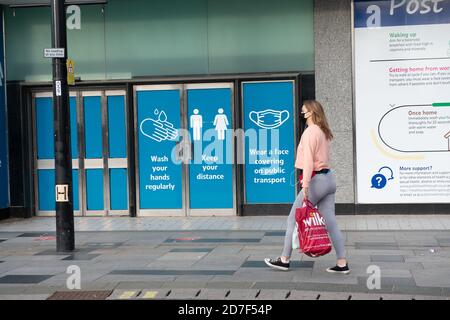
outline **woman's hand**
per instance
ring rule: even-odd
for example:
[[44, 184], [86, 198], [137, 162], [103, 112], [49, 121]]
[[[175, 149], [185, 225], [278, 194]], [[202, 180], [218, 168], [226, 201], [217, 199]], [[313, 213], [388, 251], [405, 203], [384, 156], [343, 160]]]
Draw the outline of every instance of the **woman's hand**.
[[304, 200], [308, 200], [309, 199], [308, 197], [309, 193], [309, 189], [310, 188], [307, 187], [303, 188], [303, 196]]

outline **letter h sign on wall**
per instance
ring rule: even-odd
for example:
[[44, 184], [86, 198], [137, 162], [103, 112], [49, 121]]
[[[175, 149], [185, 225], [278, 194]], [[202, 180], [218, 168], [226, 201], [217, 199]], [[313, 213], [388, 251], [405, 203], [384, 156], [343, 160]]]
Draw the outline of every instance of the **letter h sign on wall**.
[[67, 202], [69, 201], [68, 192], [68, 185], [57, 185], [55, 186], [56, 196], [56, 202]]

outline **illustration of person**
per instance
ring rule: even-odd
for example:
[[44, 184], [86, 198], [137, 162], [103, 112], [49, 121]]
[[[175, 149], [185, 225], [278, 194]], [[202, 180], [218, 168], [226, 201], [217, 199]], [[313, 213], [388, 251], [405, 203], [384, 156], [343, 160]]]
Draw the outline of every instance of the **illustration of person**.
[[194, 109], [194, 113], [190, 118], [190, 127], [193, 128], [193, 139], [194, 141], [198, 141], [201, 140], [201, 129], [203, 124], [203, 120], [201, 115], [199, 115], [199, 111], [198, 109]]
[[225, 138], [225, 132], [227, 129], [227, 127], [229, 124], [227, 117], [224, 113], [224, 110], [221, 108], [219, 108], [218, 111], [219, 114], [216, 115], [213, 125], [215, 126], [215, 130], [217, 131], [218, 135], [218, 140], [224, 140]]

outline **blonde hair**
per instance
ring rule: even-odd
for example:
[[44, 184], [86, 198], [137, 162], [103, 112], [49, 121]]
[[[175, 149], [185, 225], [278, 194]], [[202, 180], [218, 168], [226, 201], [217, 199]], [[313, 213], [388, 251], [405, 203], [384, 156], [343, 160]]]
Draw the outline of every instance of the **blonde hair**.
[[325, 134], [328, 140], [332, 140], [334, 137], [332, 133], [326, 118], [324, 110], [322, 106], [318, 101], [314, 100], [307, 100], [302, 104], [306, 107], [307, 111], [312, 113], [312, 120], [314, 124], [318, 125]]

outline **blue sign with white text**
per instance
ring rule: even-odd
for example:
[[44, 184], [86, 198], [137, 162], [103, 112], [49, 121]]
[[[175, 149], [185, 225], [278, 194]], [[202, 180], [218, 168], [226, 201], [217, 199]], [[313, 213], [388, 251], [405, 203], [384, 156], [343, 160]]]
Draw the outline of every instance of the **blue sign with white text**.
[[148, 90], [148, 91], [137, 91], [138, 143], [140, 209], [182, 209], [182, 164], [172, 159], [172, 152], [180, 138], [178, 129], [180, 128], [180, 90]]
[[5, 87], [6, 80], [4, 77], [4, 52], [3, 25], [3, 10], [0, 6], [0, 209], [9, 207], [9, 190], [7, 154], [8, 150], [7, 134], [6, 117], [6, 96], [5, 92], [6, 86]]
[[294, 81], [275, 82], [249, 82], [243, 84], [243, 100], [245, 137], [245, 191], [247, 204], [276, 203], [292, 203], [295, 199], [295, 179], [292, 179], [295, 171], [294, 166], [295, 155], [294, 150], [295, 133], [294, 128]]
[[355, 28], [382, 27], [394, 26], [415, 25], [444, 24], [450, 23], [450, 0], [378, 0], [374, 1], [366, 0], [354, 0], [354, 6]]
[[190, 208], [195, 209], [217, 208], [229, 209], [233, 208], [233, 157], [232, 112], [231, 107], [232, 93], [230, 88], [213, 88], [209, 89], [191, 89], [187, 90], [188, 113], [188, 120], [191, 140], [193, 145], [193, 152], [189, 168], [190, 186]]

